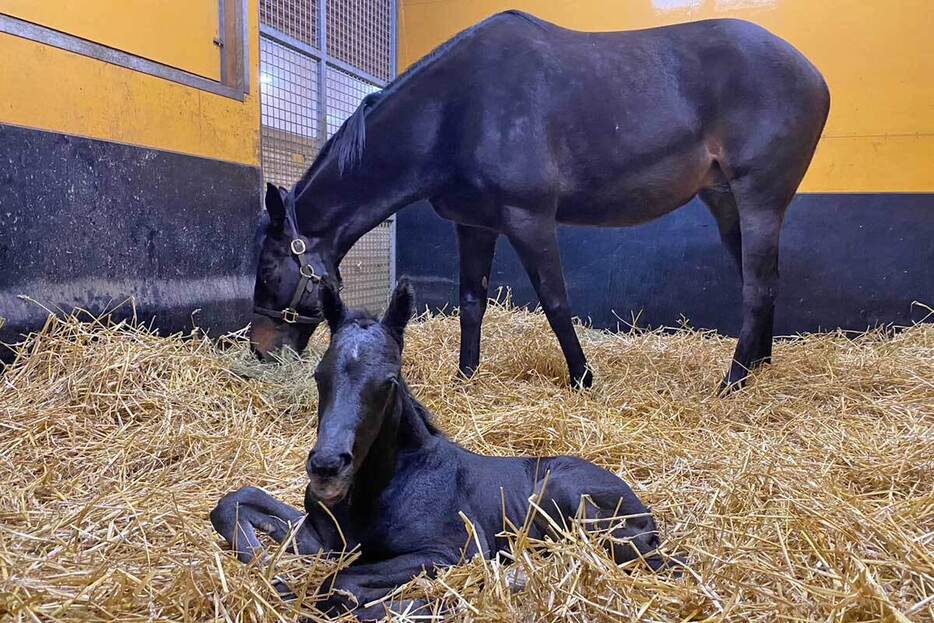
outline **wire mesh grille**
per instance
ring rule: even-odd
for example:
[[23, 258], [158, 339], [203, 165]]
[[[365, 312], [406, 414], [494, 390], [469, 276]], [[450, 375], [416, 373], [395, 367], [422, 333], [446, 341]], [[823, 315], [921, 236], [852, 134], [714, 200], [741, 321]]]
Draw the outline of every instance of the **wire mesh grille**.
[[318, 11], [317, 0], [260, 0], [260, 19], [262, 23], [302, 42], [315, 46], [319, 44]]
[[[377, 312], [386, 304], [390, 276], [391, 226], [387, 221], [362, 237], [354, 246], [341, 263], [341, 271], [345, 286], [343, 297], [348, 304]], [[333, 135], [356, 109], [367, 94], [377, 91], [379, 87], [336, 68], [327, 67], [327, 103], [326, 114], [328, 135]]]
[[348, 117], [355, 111], [364, 97], [370, 93], [378, 91], [379, 87], [339, 69], [327, 67], [327, 130], [329, 136], [334, 134]]
[[[327, 0], [326, 26], [322, 26], [316, 0], [260, 0], [260, 18], [265, 27], [261, 39], [261, 110], [262, 162], [266, 180], [287, 187], [293, 185], [305, 172], [324, 143], [358, 107], [363, 97], [381, 88], [392, 76], [394, 47], [392, 22], [395, 0]], [[345, 286], [343, 297], [347, 304], [378, 312], [385, 306], [392, 273], [391, 263], [394, 228], [390, 219], [362, 237], [340, 263]], [[336, 68], [317, 50], [319, 35], [325, 28], [328, 35], [328, 53], [352, 67]], [[326, 89], [320, 89], [320, 65], [325, 62]]]
[[393, 0], [327, 0], [327, 31], [328, 53], [377, 77], [387, 80], [392, 78], [392, 27], [391, 16], [393, 9]]
[[265, 177], [268, 181], [288, 187], [299, 179], [312, 162], [320, 146], [320, 136], [318, 108], [318, 80], [317, 61], [264, 38], [261, 41], [261, 111], [262, 159]]
[[348, 253], [341, 263], [340, 268], [345, 287], [341, 297], [348, 305], [365, 308], [373, 313], [379, 313], [385, 306], [390, 285], [390, 266], [392, 235], [392, 226], [390, 221], [386, 221], [363, 236]]

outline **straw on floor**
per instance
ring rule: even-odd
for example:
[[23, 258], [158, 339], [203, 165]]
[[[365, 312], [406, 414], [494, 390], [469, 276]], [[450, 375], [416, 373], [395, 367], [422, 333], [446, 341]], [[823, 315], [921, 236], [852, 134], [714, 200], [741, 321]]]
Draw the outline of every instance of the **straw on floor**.
[[[579, 454], [619, 473], [656, 512], [668, 551], [686, 554], [690, 569], [680, 577], [617, 568], [593, 538], [572, 525], [567, 542], [536, 544], [514, 534], [515, 566], [476, 560], [405, 588], [404, 595], [429, 597], [455, 621], [775, 621], [934, 621], [934, 325], [920, 325], [891, 336], [878, 331], [854, 338], [835, 333], [778, 342], [775, 363], [755, 373], [747, 390], [723, 400], [713, 393], [731, 352], [732, 340], [694, 331], [611, 334], [579, 330], [598, 379], [592, 392], [569, 391], [562, 357], [542, 315], [494, 305], [485, 322], [482, 369], [470, 383], [455, 381], [458, 323], [455, 317], [425, 318], [411, 326], [406, 343], [405, 374], [414, 391], [452, 437], [472, 450], [493, 454]], [[225, 550], [206, 518], [219, 496], [244, 484], [258, 485], [299, 506], [304, 485], [302, 464], [315, 435], [314, 351], [304, 360], [271, 367], [252, 363], [240, 334], [219, 345], [197, 336], [158, 337], [144, 326], [56, 318], [23, 345], [18, 361], [0, 376], [0, 621], [295, 621], [301, 615], [323, 620], [312, 604], [315, 587], [342, 561], [298, 557], [273, 548], [271, 566], [244, 567]], [[268, 579], [283, 574], [305, 598], [296, 603], [281, 603]], [[318, 353], [327, 343], [323, 328], [311, 345]], [[521, 590], [510, 589], [517, 575], [525, 578]]]

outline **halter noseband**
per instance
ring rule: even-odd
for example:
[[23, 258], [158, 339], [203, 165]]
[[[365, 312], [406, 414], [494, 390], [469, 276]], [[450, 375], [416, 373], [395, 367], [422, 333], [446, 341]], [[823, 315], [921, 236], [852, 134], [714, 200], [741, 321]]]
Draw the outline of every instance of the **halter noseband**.
[[285, 309], [279, 310], [254, 305], [254, 312], [291, 324], [318, 324], [324, 319], [320, 313], [314, 316], [301, 315], [298, 311], [298, 306], [310, 284], [319, 285], [323, 278], [316, 274], [313, 268], [306, 258], [307, 244], [299, 232], [295, 212], [295, 198], [294, 189], [288, 192], [285, 202], [285, 220], [291, 230], [292, 239], [290, 243], [290, 251], [298, 260], [300, 277], [289, 304]]

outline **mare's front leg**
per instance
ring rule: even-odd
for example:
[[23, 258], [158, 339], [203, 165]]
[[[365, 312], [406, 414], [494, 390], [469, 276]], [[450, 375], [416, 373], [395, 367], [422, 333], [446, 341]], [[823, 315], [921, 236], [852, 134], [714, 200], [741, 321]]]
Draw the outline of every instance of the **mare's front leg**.
[[257, 537], [257, 530], [266, 533], [278, 543], [282, 543], [295, 531], [294, 541], [290, 544], [297, 554], [317, 554], [322, 548], [321, 541], [310, 524], [304, 520], [304, 513], [280, 501], [258, 487], [245, 487], [224, 496], [210, 513], [210, 519], [216, 531], [223, 536], [242, 562], [250, 564], [263, 549]]
[[459, 364], [459, 372], [466, 378], [471, 378], [479, 365], [481, 326], [488, 299], [489, 279], [498, 233], [481, 228], [463, 225], [456, 225], [460, 268], [459, 283], [460, 326], [461, 330]]
[[322, 586], [321, 591], [331, 590], [331, 594], [325, 601], [318, 604], [319, 609], [332, 616], [345, 611], [352, 611], [359, 620], [378, 620], [388, 615], [387, 607], [398, 612], [408, 606], [415, 608], [423, 606], [425, 602], [409, 602], [403, 605], [399, 602], [381, 603], [366, 607], [367, 603], [381, 599], [398, 587], [409, 581], [424, 571], [430, 576], [434, 576], [436, 567], [454, 565], [459, 557], [455, 553], [445, 554], [437, 552], [416, 552], [377, 562], [352, 565], [337, 573], [331, 582], [325, 582]]
[[555, 220], [550, 216], [511, 206], [504, 206], [503, 210], [506, 233], [512, 245], [517, 252], [536, 292], [549, 323], [559, 342], [568, 366], [572, 386], [588, 388], [592, 386], [593, 378], [574, 328], [558, 248]]

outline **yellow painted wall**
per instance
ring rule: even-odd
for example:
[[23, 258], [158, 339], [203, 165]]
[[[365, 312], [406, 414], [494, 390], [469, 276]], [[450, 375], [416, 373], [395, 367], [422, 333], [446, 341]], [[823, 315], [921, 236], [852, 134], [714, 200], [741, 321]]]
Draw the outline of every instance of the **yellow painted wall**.
[[174, 67], [220, 81], [219, 50], [213, 41], [218, 35], [219, 1], [214, 0], [0, 0], [0, 12]]
[[[258, 166], [260, 158], [260, 146], [258, 0], [248, 0], [250, 92], [242, 102], [32, 41], [0, 33], [0, 122]], [[192, 52], [186, 57], [184, 52], [192, 43], [190, 25], [179, 28], [186, 35], [176, 38], [173, 29], [163, 26], [161, 36], [162, 54], [179, 58], [178, 64], [197, 63], [197, 52]], [[82, 2], [65, 2], [69, 14], [56, 17], [58, 28], [69, 33], [69, 22], [76, 31], [87, 26], [80, 10]], [[122, 27], [121, 18], [130, 19], [128, 13], [112, 15], [110, 26], [115, 32]], [[0, 0], [0, 14], [23, 3], [8, 0]], [[163, 20], [169, 17], [184, 21], [183, 12], [173, 10], [161, 14]], [[106, 38], [107, 29], [96, 23], [97, 37]], [[115, 47], [120, 35], [111, 35], [117, 38], [101, 42]], [[219, 68], [219, 52], [214, 48], [214, 66]], [[165, 4], [184, 5], [180, 0], [165, 0]], [[151, 8], [161, 6], [161, 1], [148, 3]], [[199, 28], [209, 28], [205, 22]], [[216, 24], [210, 26], [216, 34]]]
[[400, 0], [399, 67], [406, 67], [452, 35], [491, 14], [509, 8], [524, 10], [569, 28], [593, 31], [635, 29], [715, 17], [738, 17], [758, 23], [792, 43], [820, 69], [830, 86], [832, 101], [830, 117], [816, 155], [800, 190], [808, 192], [934, 192], [934, 3], [930, 0], [895, 0], [888, 2], [865, 0]]

